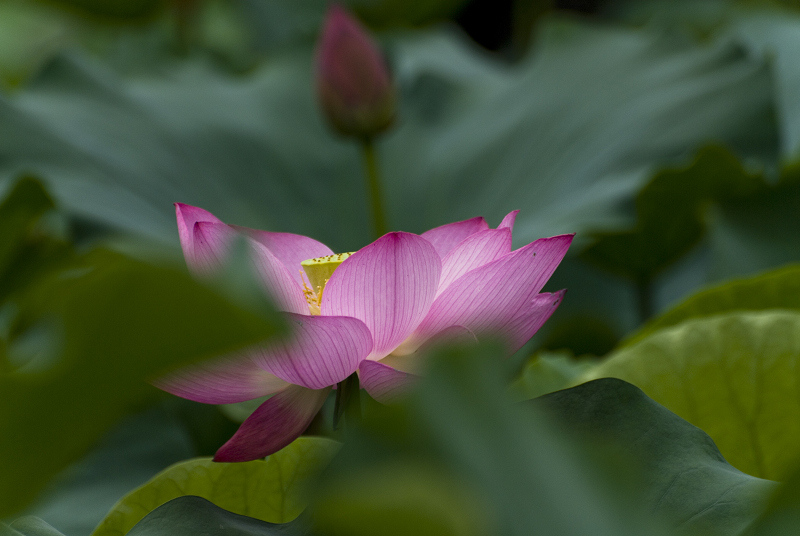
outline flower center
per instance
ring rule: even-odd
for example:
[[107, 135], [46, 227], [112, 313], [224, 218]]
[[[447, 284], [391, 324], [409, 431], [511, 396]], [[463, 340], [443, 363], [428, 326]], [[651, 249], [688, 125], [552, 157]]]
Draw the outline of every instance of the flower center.
[[326, 284], [336, 268], [354, 252], [346, 252], [348, 253], [335, 254], [327, 256], [310, 259], [301, 262], [301, 276], [305, 272], [309, 282], [308, 287], [304, 281], [303, 288], [303, 292], [312, 315], [320, 315], [322, 295]]

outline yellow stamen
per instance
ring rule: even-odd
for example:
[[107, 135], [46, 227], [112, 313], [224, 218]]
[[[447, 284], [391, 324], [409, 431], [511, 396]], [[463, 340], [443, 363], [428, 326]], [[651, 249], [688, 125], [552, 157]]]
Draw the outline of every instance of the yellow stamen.
[[317, 315], [321, 314], [321, 307], [322, 295], [326, 284], [336, 268], [354, 252], [337, 254], [306, 260], [301, 263], [302, 268], [301, 277], [304, 270], [310, 285], [303, 284], [303, 292], [312, 315]]

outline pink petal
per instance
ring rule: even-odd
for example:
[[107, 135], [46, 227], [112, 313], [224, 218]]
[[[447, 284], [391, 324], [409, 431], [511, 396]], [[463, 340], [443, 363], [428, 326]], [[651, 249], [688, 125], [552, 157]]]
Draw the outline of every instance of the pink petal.
[[270, 296], [275, 302], [277, 308], [282, 311], [301, 314], [309, 314], [309, 308], [301, 286], [297, 281], [299, 274], [295, 278], [284, 264], [266, 247], [262, 244], [253, 240], [250, 240], [255, 271]]
[[506, 215], [498, 227], [498, 229], [507, 228], [511, 231], [513, 231], [514, 224], [517, 216], [520, 211], [519, 210], [515, 210]]
[[292, 332], [287, 340], [274, 343], [262, 351], [256, 358], [256, 362], [266, 370], [285, 381], [313, 389], [319, 389], [333, 385], [345, 379], [356, 370], [359, 364], [369, 353], [372, 348], [372, 338], [369, 330], [363, 322], [354, 318], [338, 316], [308, 316], [289, 313], [288, 317], [291, 322]]
[[194, 261], [193, 253], [194, 249], [194, 227], [196, 222], [200, 221], [204, 221], [220, 223], [219, 219], [209, 212], [201, 208], [181, 203], [175, 203], [176, 215], [180, 241], [187, 263], [191, 265]]
[[562, 290], [555, 293], [544, 293], [538, 294], [532, 299], [530, 304], [526, 306], [506, 325], [498, 327], [498, 332], [504, 340], [508, 342], [509, 355], [513, 354], [527, 342], [552, 315], [563, 300], [566, 290]]
[[428, 338], [417, 350], [417, 354], [425, 354], [444, 346], [459, 345], [464, 345], [478, 342], [477, 338], [473, 331], [463, 326], [457, 325], [452, 325]]
[[387, 355], [414, 330], [427, 312], [434, 298], [441, 271], [441, 262], [435, 249], [426, 239], [410, 233], [394, 232], [386, 235], [350, 256], [334, 271], [323, 293], [322, 312], [326, 315], [351, 316], [364, 322], [372, 334], [374, 345], [368, 359], [379, 359]]
[[437, 227], [425, 232], [421, 236], [430, 242], [434, 247], [439, 255], [442, 259], [463, 240], [469, 236], [477, 232], [490, 228], [483, 217], [476, 217], [471, 219], [444, 225]]
[[419, 358], [431, 351], [445, 345], [464, 344], [477, 342], [477, 336], [465, 326], [453, 325], [432, 335], [423, 342], [413, 336], [402, 343], [388, 356], [382, 360], [383, 363], [408, 372], [418, 372], [420, 363]]
[[262, 283], [267, 293], [274, 301], [279, 310], [308, 315], [309, 309], [301, 287], [290, 274], [286, 267], [263, 245], [240, 234], [229, 226], [223, 223], [199, 222], [195, 224], [195, 243], [193, 271], [202, 275], [212, 273], [224, 264], [236, 239], [246, 240], [250, 250], [250, 257], [254, 272]]
[[382, 363], [365, 359], [359, 367], [359, 377], [361, 385], [375, 400], [387, 404], [395, 402], [402, 398], [419, 377], [393, 368]]
[[288, 445], [303, 433], [322, 406], [331, 389], [312, 390], [292, 385], [268, 399], [245, 420], [234, 435], [215, 453], [214, 462], [238, 462], [255, 460], [270, 455]]
[[187, 264], [194, 273], [201, 276], [211, 275], [223, 266], [237, 237], [237, 233], [223, 223], [197, 221], [193, 226], [193, 242], [191, 260], [190, 256], [186, 256]]
[[445, 257], [442, 262], [442, 273], [438, 289], [439, 294], [455, 280], [470, 271], [509, 253], [511, 249], [511, 230], [506, 228], [489, 229], [475, 233], [466, 238]]
[[574, 235], [561, 235], [556, 237], [541, 239], [466, 274], [454, 282], [437, 297], [428, 314], [414, 333], [404, 345], [406, 351], [419, 346], [433, 335], [453, 325], [463, 326], [478, 334], [496, 331], [514, 319], [518, 312], [546, 283], [566, 253]]
[[249, 400], [277, 392], [288, 386], [286, 382], [263, 370], [250, 357], [237, 357], [205, 362], [175, 371], [151, 382], [156, 387], [177, 396], [199, 402], [211, 404], [228, 404]]
[[232, 226], [237, 230], [267, 247], [272, 254], [286, 267], [288, 272], [298, 283], [302, 287], [304, 280], [300, 274], [302, 261], [314, 258], [332, 255], [333, 251], [324, 244], [306, 236], [294, 234], [262, 231], [243, 227]]

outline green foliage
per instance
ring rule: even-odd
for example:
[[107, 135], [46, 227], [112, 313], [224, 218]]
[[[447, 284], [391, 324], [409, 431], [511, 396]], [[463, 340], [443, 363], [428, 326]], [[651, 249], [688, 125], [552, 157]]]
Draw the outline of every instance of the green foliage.
[[636, 196], [637, 221], [633, 229], [622, 231], [595, 234], [593, 244], [582, 252], [584, 258], [605, 269], [638, 282], [652, 280], [657, 274], [682, 257], [700, 241], [705, 229], [704, 207], [713, 201], [733, 197], [746, 197], [756, 191], [763, 183], [757, 176], [747, 173], [735, 156], [720, 147], [709, 147], [699, 152], [692, 163], [686, 168], [664, 170], [655, 175]]
[[39, 518], [31, 516], [27, 516], [16, 520], [9, 525], [4, 524], [0, 521], [0, 535], [5, 536], [64, 536], [64, 535]]
[[725, 535], [739, 534], [763, 511], [767, 499], [777, 486], [774, 482], [758, 479], [734, 469], [722, 456], [711, 438], [705, 433], [647, 397], [641, 390], [626, 382], [614, 379], [601, 379], [545, 396], [533, 402], [548, 408], [570, 430], [579, 434], [583, 442], [599, 446], [618, 456], [621, 465], [617, 470], [624, 473], [623, 462], [631, 471], [630, 464], [638, 465], [634, 473], [640, 481], [636, 488], [651, 512], [678, 528], [680, 534]]
[[118, 502], [92, 534], [96, 536], [124, 536], [135, 525], [149, 513], [167, 502], [182, 496], [189, 495], [201, 497], [233, 513], [273, 523], [284, 523], [294, 520], [302, 511], [305, 505], [304, 496], [309, 478], [324, 468], [338, 449], [338, 443], [325, 438], [301, 437], [287, 447], [263, 460], [229, 464], [212, 462], [209, 458], [192, 459], [171, 466], [137, 489], [131, 492]]
[[[91, 453], [54, 479], [32, 506], [23, 512], [45, 520], [60, 531], [70, 535], [88, 535], [101, 522], [117, 501], [173, 463], [196, 456], [212, 453], [235, 432], [236, 425], [224, 419], [215, 406], [198, 404], [176, 398], [169, 398], [154, 407], [125, 419], [111, 430], [93, 449]], [[196, 428], [201, 428], [203, 433], [214, 436], [209, 450], [206, 439], [197, 433]]]
[[370, 407], [364, 430], [348, 433], [342, 451], [325, 475], [309, 512], [316, 523], [314, 534], [375, 534], [390, 526], [398, 534], [510, 534], [530, 534], [532, 529], [546, 535], [605, 534], [688, 534], [725, 535], [738, 534], [761, 513], [776, 484], [741, 473], [726, 463], [709, 436], [653, 401], [632, 385], [616, 380], [600, 380], [517, 405], [507, 400], [492, 348], [484, 347], [465, 351], [449, 350], [440, 355], [406, 407], [391, 409]]
[[[760, 154], [770, 131], [768, 77], [763, 67], [721, 45], [713, 48], [675, 47], [648, 35], [550, 20], [541, 31], [538, 56], [518, 66], [513, 76], [479, 57], [459, 38], [440, 30], [402, 36], [392, 46], [403, 107], [396, 131], [379, 145], [391, 227], [420, 232], [446, 222], [482, 214], [496, 222], [512, 209], [523, 208], [516, 227], [519, 243], [545, 235], [619, 223], [626, 215], [618, 206], [647, 178], [650, 162], [674, 159], [710, 138], [725, 140], [748, 154]], [[354, 146], [337, 140], [324, 128], [311, 89], [309, 48], [280, 54], [245, 78], [235, 78], [192, 63], [170, 75], [168, 84], [147, 78], [123, 79], [78, 57], [60, 57], [11, 102], [0, 101], [0, 134], [13, 141], [0, 149], [0, 178], [21, 165], [44, 171], [54, 195], [72, 212], [100, 225], [174, 241], [174, 224], [169, 203], [181, 201], [201, 206], [236, 224], [313, 235], [340, 252], [360, 247], [369, 240], [360, 162]], [[76, 145], [68, 132], [80, 131], [85, 142]], [[647, 136], [653, 124], [662, 125], [658, 135]], [[731, 108], [742, 111], [734, 120], [727, 118]], [[572, 65], [567, 77], [562, 65]]]
[[519, 375], [510, 386], [510, 396], [516, 400], [528, 400], [570, 386], [584, 372], [594, 364], [591, 360], [579, 361], [575, 359], [568, 353], [540, 353], [535, 355], [527, 362]]
[[65, 264], [72, 256], [72, 250], [70, 245], [50, 232], [43, 217], [55, 208], [54, 203], [39, 181], [31, 177], [23, 177], [15, 183], [0, 205], [0, 234], [3, 238], [0, 248], [0, 304], [27, 287], [48, 271]]
[[[237, 262], [213, 289], [192, 281], [185, 273], [90, 247], [106, 238], [128, 249], [144, 237], [179, 250], [171, 202], [198, 204], [231, 223], [310, 235], [341, 251], [356, 250], [371, 239], [357, 147], [332, 136], [319, 118], [311, 77], [312, 44], [327, 1], [207, 1], [183, 36], [197, 40], [175, 56], [175, 23], [164, 1], [65, 0], [68, 11], [26, 0], [0, 2], [0, 78], [18, 88], [0, 99], [0, 221], [0, 455], [0, 517], [19, 511], [60, 471], [95, 447], [94, 453], [60, 477], [32, 513], [71, 535], [85, 533], [102, 509], [170, 463], [214, 451], [235, 426], [212, 407], [187, 411], [178, 418], [126, 425], [98, 448], [95, 442], [128, 413], [149, 406], [158, 394], [145, 380], [170, 367], [231, 351], [269, 336], [281, 327]], [[618, 274], [649, 288], [638, 301], [659, 309], [709, 283], [800, 261], [798, 57], [800, 18], [765, 6], [733, 10], [726, 1], [614, 2], [605, 25], [554, 17], [542, 21], [529, 55], [508, 64], [478, 53], [464, 37], [443, 27], [409, 31], [397, 28], [435, 21], [463, 5], [462, 0], [354, 2], [350, 4], [375, 27], [395, 28], [384, 36], [402, 103], [397, 127], [378, 142], [391, 228], [415, 231], [482, 213], [495, 225], [511, 209], [522, 208], [515, 230], [516, 244], [560, 232], [579, 232], [576, 245], [550, 285], [571, 291], [542, 336], [548, 348], [600, 355], [637, 325], [635, 288]], [[739, 534], [758, 516], [774, 484], [737, 472], [722, 458], [710, 438], [627, 384], [605, 380], [558, 392], [536, 402], [512, 405], [491, 349], [451, 352], [434, 366], [408, 404], [394, 409], [370, 407], [365, 428], [350, 431], [343, 451], [319, 485], [311, 506], [321, 534], [597, 534]], [[733, 465], [754, 476], [784, 478], [800, 456], [796, 384], [798, 267], [706, 289], [651, 323], [583, 377], [620, 376], [710, 434]], [[307, 532], [304, 524], [270, 525], [251, 518], [283, 523], [298, 514], [303, 504], [292, 489], [267, 488], [303, 466], [301, 457], [286, 460], [304, 440], [265, 461], [226, 467], [195, 458], [177, 465], [125, 498], [99, 530], [145, 534], [215, 533], [291, 534]], [[511, 390], [519, 400], [564, 387], [583, 372], [583, 362], [545, 354], [529, 362]], [[797, 533], [796, 476], [791, 478], [751, 533]], [[16, 536], [51, 529], [26, 517], [0, 529]], [[77, 513], [72, 522], [56, 513], [58, 504]], [[79, 12], [119, 19], [112, 27]]]
[[709, 434], [732, 465], [749, 474], [770, 479], [782, 479], [800, 456], [800, 407], [796, 372], [800, 355], [800, 313], [770, 310], [761, 312], [733, 313], [705, 318], [690, 319], [679, 325], [658, 331], [637, 343], [616, 352], [582, 378], [617, 377], [633, 383], [654, 399]]
[[127, 535], [132, 536], [194, 536], [200, 534], [208, 535], [245, 536], [301, 536], [306, 533], [300, 524], [277, 525], [235, 514], [220, 508], [203, 498], [192, 496], [185, 496], [173, 500], [160, 507], [135, 526]]
[[[136, 19], [153, 15], [159, 9], [164, 7], [166, 3], [164, 0], [49, 0], [49, 1], [69, 8], [81, 10], [88, 14], [95, 16], [106, 17], [118, 19]], [[186, 0], [187, 4], [192, 0]]]
[[[571, 443], [541, 415], [508, 399], [496, 359], [500, 349], [485, 345], [476, 348], [445, 350], [434, 360], [408, 405], [399, 408], [369, 407], [363, 430], [346, 430], [343, 448], [317, 488], [318, 496], [310, 508], [311, 518], [317, 520], [313, 533], [363, 535], [380, 533], [390, 523], [398, 535], [416, 529], [418, 534], [530, 534], [531, 526], [543, 534], [637, 534], [637, 516], [622, 518], [617, 495], [601, 484], [596, 470], [575, 443]], [[409, 475], [429, 474], [423, 482], [432, 485], [426, 492]], [[397, 487], [406, 493], [379, 494], [365, 502], [364, 496]], [[427, 498], [428, 508], [422, 508], [415, 494]]]
[[779, 491], [775, 493], [766, 511], [750, 528], [744, 535], [748, 536], [780, 536], [794, 533], [800, 525], [800, 471], [794, 470], [781, 486]]
[[776, 309], [800, 309], [800, 266], [794, 265], [753, 277], [735, 280], [713, 287], [701, 290], [666, 312], [655, 318], [623, 341], [623, 347], [640, 341], [661, 329], [677, 325], [686, 320], [737, 311]]
[[157, 267], [102, 250], [65, 262], [64, 257], [70, 248], [41, 233], [42, 215], [54, 205], [35, 180], [22, 179], [0, 206], [5, 237], [2, 248], [4, 294], [7, 324], [0, 348], [0, 426], [7, 436], [0, 446], [0, 457], [15, 461], [0, 468], [0, 515], [7, 515], [22, 508], [55, 473], [77, 458], [120, 418], [159, 393], [145, 381], [168, 368], [218, 355], [264, 340], [282, 327], [274, 314], [256, 313], [231, 303], [214, 291], [192, 280], [184, 271]]

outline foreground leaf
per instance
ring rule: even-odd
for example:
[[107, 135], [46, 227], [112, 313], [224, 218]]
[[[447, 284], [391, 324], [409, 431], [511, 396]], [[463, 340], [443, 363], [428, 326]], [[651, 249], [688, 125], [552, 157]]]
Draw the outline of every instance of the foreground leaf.
[[605, 377], [621, 378], [636, 385], [656, 401], [708, 433], [731, 464], [746, 473], [763, 478], [781, 480], [793, 465], [800, 452], [800, 401], [797, 371], [800, 367], [800, 312], [773, 311], [734, 313], [707, 318], [692, 319], [676, 326], [659, 331], [637, 343], [618, 351], [583, 377], [584, 380]]
[[194, 536], [198, 535], [221, 536], [301, 536], [307, 533], [302, 525], [295, 523], [281, 525], [269, 523], [227, 511], [202, 498], [194, 496], [184, 496], [170, 501], [154, 511], [136, 525], [127, 535], [132, 536]]
[[284, 523], [294, 520], [302, 511], [305, 505], [303, 495], [308, 479], [325, 467], [340, 446], [337, 442], [328, 439], [312, 437], [301, 437], [283, 449], [263, 460], [240, 463], [215, 463], [209, 458], [193, 459], [173, 465], [119, 501], [94, 532], [92, 536], [122, 536], [150, 512], [171, 500], [186, 495], [193, 495], [202, 497], [231, 512], [274, 523]]
[[54, 474], [84, 454], [119, 418], [162, 395], [146, 381], [168, 368], [227, 353], [266, 340], [282, 327], [276, 316], [264, 316], [233, 304], [212, 290], [192, 280], [187, 273], [134, 261], [118, 255], [97, 251], [86, 259], [79, 270], [55, 276], [35, 286], [18, 304], [20, 311], [18, 326], [23, 330], [8, 349], [12, 369], [0, 375], [0, 426], [5, 438], [0, 444], [0, 459], [13, 460], [0, 466], [0, 518], [25, 506]]
[[776, 483], [744, 474], [727, 463], [709, 436], [646, 396], [641, 390], [630, 384], [616, 379], [602, 379], [546, 395], [531, 403], [548, 409], [570, 429], [592, 444], [608, 449], [622, 459], [629, 470], [636, 469], [640, 481], [637, 487], [645, 504], [653, 514], [667, 521], [682, 534], [694, 534], [727, 536], [741, 533], [763, 510], [770, 495], [776, 488]]
[[[540, 413], [509, 400], [497, 357], [502, 350], [484, 345], [469, 349], [449, 349], [439, 354], [404, 407], [367, 407], [364, 430], [347, 429], [343, 448], [316, 489], [318, 498], [308, 508], [320, 534], [357, 536], [419, 534], [429, 535], [470, 536], [474, 534], [529, 535], [533, 533], [551, 536], [590, 534], [594, 536], [661, 535], [657, 523], [647, 520], [625, 494], [618, 494], [620, 486], [602, 480], [596, 462], [590, 461], [580, 442], [573, 441]], [[622, 503], [628, 507], [623, 515]]]

